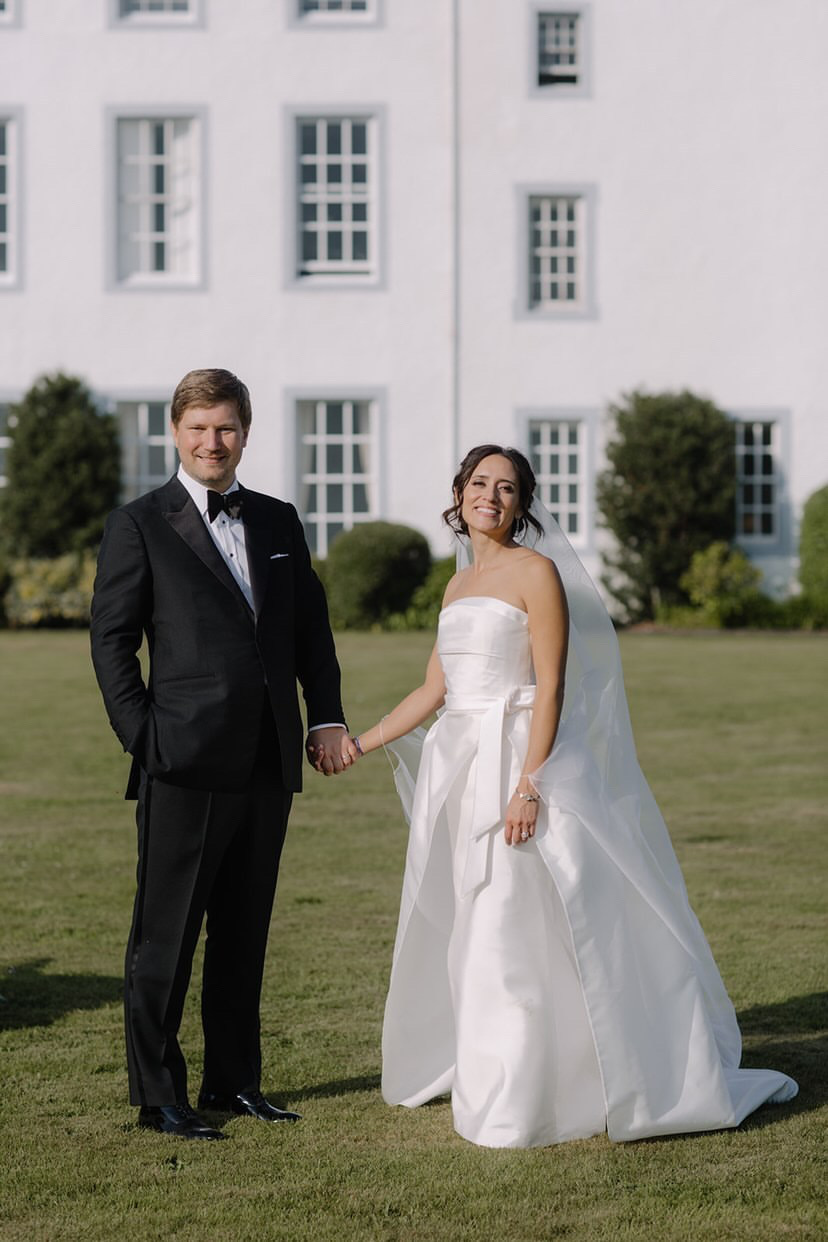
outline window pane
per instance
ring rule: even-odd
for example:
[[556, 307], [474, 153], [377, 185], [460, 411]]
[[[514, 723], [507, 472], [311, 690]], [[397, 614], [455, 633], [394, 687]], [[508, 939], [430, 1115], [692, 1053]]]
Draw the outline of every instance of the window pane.
[[353, 511], [356, 513], [369, 513], [368, 495], [366, 486], [362, 483], [355, 483], [353, 486]]
[[341, 402], [330, 402], [327, 406], [326, 431], [328, 435], [341, 435], [343, 431], [343, 406]]
[[339, 514], [343, 512], [343, 484], [328, 484], [326, 488], [326, 508], [328, 513]]
[[164, 446], [149, 445], [148, 450], [148, 470], [150, 474], [156, 476], [165, 475], [167, 470], [166, 459], [166, 451]]
[[167, 416], [165, 404], [160, 402], [152, 402], [148, 403], [147, 412], [148, 434], [152, 436], [159, 436], [167, 434]]
[[341, 475], [343, 471], [343, 446], [340, 444], [328, 444], [326, 450], [326, 470], [328, 474], [336, 474]]

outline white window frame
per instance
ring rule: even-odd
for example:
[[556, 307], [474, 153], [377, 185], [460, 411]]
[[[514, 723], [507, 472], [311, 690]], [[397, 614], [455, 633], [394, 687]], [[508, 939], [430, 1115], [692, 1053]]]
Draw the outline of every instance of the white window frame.
[[[588, 98], [592, 93], [592, 14], [591, 5], [587, 3], [572, 3], [568, 0], [558, 3], [553, 0], [528, 0], [528, 31], [530, 95], [549, 100]], [[573, 83], [561, 82], [540, 84], [541, 26], [543, 17], [573, 18], [576, 22], [577, 36], [577, 81]]]
[[[140, 398], [118, 397], [108, 402], [108, 411], [116, 417], [121, 445], [121, 488], [123, 502], [134, 499], [163, 484], [177, 471], [179, 461], [170, 424], [170, 398], [145, 396]], [[150, 432], [150, 412], [152, 406], [164, 408], [163, 432]], [[151, 450], [163, 450], [164, 464], [162, 471], [151, 471], [150, 466]]]
[[0, 203], [5, 207], [6, 227], [0, 235], [0, 240], [6, 245], [6, 259], [5, 270], [0, 270], [0, 290], [18, 288], [20, 281], [20, 162], [20, 134], [21, 126], [19, 113], [15, 110], [0, 108], [0, 124], [5, 130], [5, 153], [0, 159], [5, 171], [5, 191], [0, 194]]
[[[109, 22], [112, 27], [134, 30], [156, 30], [161, 29], [174, 30], [200, 28], [204, 23], [204, 0], [188, 0], [187, 11], [177, 11], [170, 8], [151, 11], [148, 6], [153, 0], [138, 0], [148, 7], [129, 13], [122, 13], [122, 0], [109, 0]], [[159, 0], [171, 5], [174, 0]]]
[[[327, 8], [323, 7], [313, 10], [306, 10], [304, 6], [307, 0], [289, 0], [292, 10], [292, 23], [305, 28], [329, 27], [333, 26], [359, 29], [379, 24], [382, 0], [365, 0], [365, 8], [361, 10], [346, 8]], [[339, 2], [339, 0], [316, 0], [321, 6]], [[351, 3], [353, 0], [342, 0], [343, 3]]]
[[[383, 108], [373, 105], [334, 109], [323, 107], [295, 109], [288, 113], [290, 128], [289, 149], [293, 152], [294, 168], [293, 218], [294, 227], [289, 258], [292, 288], [381, 288], [384, 266], [383, 202], [381, 180], [383, 164], [382, 138], [383, 130]], [[315, 230], [320, 237], [342, 232], [349, 236], [363, 231], [367, 232], [367, 259], [353, 259], [349, 254], [341, 260], [317, 257], [308, 259], [304, 258], [304, 233], [304, 210], [314, 207], [317, 212], [317, 222], [335, 226]], [[360, 183], [343, 179], [341, 194], [329, 187], [326, 180], [303, 184], [303, 166], [315, 164], [320, 171], [337, 162], [345, 168], [364, 164], [366, 168], [365, 194], [359, 191]], [[327, 144], [327, 125], [345, 125], [343, 147], [349, 148], [353, 124], [366, 126], [366, 156], [345, 149], [341, 158], [319, 150], [320, 138]], [[365, 230], [359, 227], [363, 222], [344, 218], [342, 224], [358, 226], [338, 231], [335, 221], [320, 221], [320, 215], [331, 207], [341, 205], [343, 217], [348, 217], [362, 203], [366, 205], [367, 218]], [[317, 152], [302, 155], [303, 129], [307, 125], [316, 125]]]
[[[565, 185], [518, 186], [519, 236], [519, 262], [518, 317], [568, 319], [597, 318], [595, 299], [595, 239], [597, 192], [594, 185]], [[574, 245], [576, 297], [555, 299], [551, 297], [535, 300], [535, 275], [536, 227], [532, 217], [536, 204], [544, 214], [553, 202], [559, 205], [573, 204], [575, 213], [574, 228], [575, 240]], [[557, 258], [559, 283], [565, 293], [570, 273], [566, 270], [571, 248], [569, 243], [570, 221], [563, 219], [556, 235], [552, 221], [543, 227], [549, 241], [541, 244], [541, 275], [551, 287], [556, 274], [552, 269]]]
[[[206, 229], [204, 200], [206, 127], [205, 110], [199, 107], [153, 107], [112, 108], [107, 110], [110, 120], [112, 206], [109, 214], [111, 235], [108, 241], [110, 288], [121, 291], [137, 290], [190, 289], [204, 287], [206, 271], [205, 237]], [[122, 159], [122, 126], [133, 123], [146, 128], [140, 130], [142, 144], [151, 143], [151, 127], [161, 124], [169, 128], [182, 123], [188, 126], [188, 168], [182, 173], [172, 164], [168, 178], [173, 188], [165, 184], [163, 194], [157, 193], [151, 184], [142, 185], [134, 196], [142, 210], [143, 245], [150, 247], [158, 241], [176, 245], [176, 226], [182, 203], [186, 202], [189, 218], [186, 226], [189, 232], [186, 242], [191, 262], [186, 271], [129, 270], [123, 258], [125, 224], [124, 163]], [[155, 232], [154, 208], [161, 201], [166, 201], [165, 229]], [[152, 151], [147, 151], [145, 159], [134, 159], [138, 166], [148, 169], [160, 162]], [[188, 186], [175, 186], [176, 180], [186, 175]]]
[[[351, 393], [347, 396], [327, 392], [323, 395], [293, 393], [292, 399], [295, 434], [295, 470], [297, 506], [315, 555], [325, 558], [335, 537], [361, 523], [377, 520], [381, 513], [379, 489], [379, 402], [375, 394]], [[343, 468], [341, 472], [329, 472], [319, 459], [320, 453], [328, 447], [342, 446]], [[342, 405], [342, 433], [329, 433], [326, 424], [328, 410], [331, 405]], [[353, 448], [361, 444], [368, 445], [368, 470], [353, 471]], [[353, 431], [353, 407], [362, 407], [367, 411], [368, 431]], [[328, 486], [342, 486], [342, 504], [340, 509], [328, 509]], [[368, 508], [364, 511], [357, 510], [353, 503], [354, 486], [365, 487]], [[317, 450], [316, 469], [306, 469], [305, 450], [310, 446]], [[316, 504], [313, 509], [306, 504], [307, 489], [315, 487]], [[303, 419], [309, 412], [313, 418], [313, 430], [306, 432], [303, 428]], [[341, 527], [331, 539], [328, 533], [332, 522]], [[345, 469], [350, 454], [352, 469]]]

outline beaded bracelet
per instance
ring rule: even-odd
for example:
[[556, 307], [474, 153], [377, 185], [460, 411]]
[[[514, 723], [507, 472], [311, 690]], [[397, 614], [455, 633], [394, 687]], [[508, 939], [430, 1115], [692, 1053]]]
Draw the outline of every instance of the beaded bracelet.
[[359, 736], [353, 735], [351, 739], [360, 757], [364, 757], [364, 752], [360, 742]]

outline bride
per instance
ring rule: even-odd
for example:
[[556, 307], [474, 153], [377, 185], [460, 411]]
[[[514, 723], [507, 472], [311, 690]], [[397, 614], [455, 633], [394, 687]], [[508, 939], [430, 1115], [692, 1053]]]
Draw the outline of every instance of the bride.
[[[411, 826], [401, 906], [383, 1033], [383, 1096], [390, 1103], [413, 1107], [450, 1090], [456, 1131], [474, 1144], [529, 1148], [607, 1132], [614, 1141], [735, 1126], [763, 1102], [790, 1100], [798, 1086], [781, 1072], [739, 1068], [741, 1045], [735, 1014], [687, 895], [667, 831], [636, 760], [614, 630], [594, 586], [552, 517], [533, 498], [535, 479], [527, 459], [514, 449], [485, 444], [469, 451], [453, 482], [454, 505], [443, 516], [470, 549], [471, 560], [449, 583], [425, 680], [377, 725], [342, 743], [345, 763], [384, 745], [398, 760], [395, 777]], [[426, 735], [417, 727], [437, 709], [440, 717]]]

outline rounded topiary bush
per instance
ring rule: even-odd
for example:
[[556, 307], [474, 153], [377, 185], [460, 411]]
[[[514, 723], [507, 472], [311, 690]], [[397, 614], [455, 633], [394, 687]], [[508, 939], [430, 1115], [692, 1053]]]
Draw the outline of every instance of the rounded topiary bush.
[[404, 525], [378, 521], [360, 524], [339, 536], [328, 554], [325, 569], [325, 581], [332, 624], [339, 628], [364, 629], [383, 622], [390, 614], [402, 612], [408, 607], [414, 592], [426, 578], [431, 564], [429, 544], [422, 534]]
[[800, 538], [800, 567], [799, 576], [804, 594], [819, 601], [828, 601], [828, 485], [811, 494], [804, 507]]

